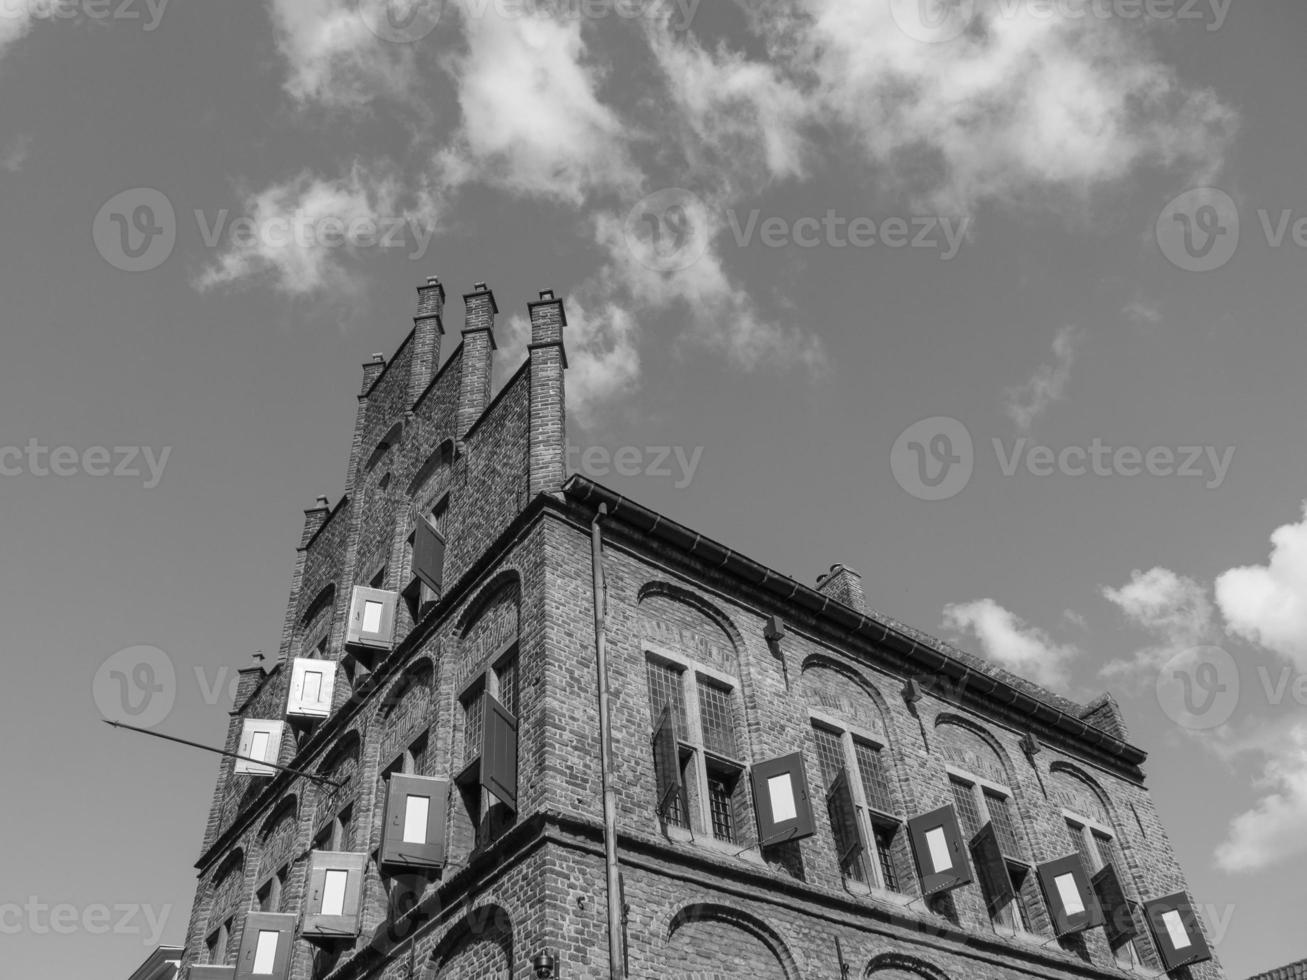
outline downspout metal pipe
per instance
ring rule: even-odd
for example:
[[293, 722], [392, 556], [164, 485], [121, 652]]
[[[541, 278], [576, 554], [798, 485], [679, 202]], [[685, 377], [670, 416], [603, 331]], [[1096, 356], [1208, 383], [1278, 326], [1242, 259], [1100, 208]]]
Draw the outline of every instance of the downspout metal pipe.
[[608, 674], [606, 650], [606, 590], [603, 567], [603, 543], [601, 519], [607, 516], [608, 510], [606, 503], [600, 503], [591, 525], [593, 599], [598, 680], [598, 701], [600, 721], [600, 754], [603, 809], [610, 980], [622, 980], [625, 976], [622, 942], [622, 906], [617, 847], [616, 814], [616, 788], [612, 772], [611, 729]]

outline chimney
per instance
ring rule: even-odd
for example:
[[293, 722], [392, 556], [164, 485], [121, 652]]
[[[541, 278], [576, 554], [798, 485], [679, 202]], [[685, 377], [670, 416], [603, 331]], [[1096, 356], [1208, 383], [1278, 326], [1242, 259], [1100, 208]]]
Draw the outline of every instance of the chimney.
[[356, 413], [356, 420], [345, 486], [345, 494], [348, 495], [352, 492], [360, 455], [363, 435], [365, 430], [368, 410], [368, 394], [378, 378], [385, 369], [386, 365], [384, 354], [378, 352], [373, 355], [372, 360], [363, 364], [363, 375]]
[[492, 353], [496, 348], [494, 333], [495, 316], [498, 312], [493, 292], [482, 282], [476, 282], [473, 292], [465, 295], [465, 320], [462, 332], [463, 339], [462, 366], [458, 403], [457, 432], [460, 443], [488, 406], [490, 398], [492, 366]]
[[317, 532], [325, 523], [330, 513], [330, 506], [327, 496], [318, 496], [314, 506], [304, 511], [305, 518], [300, 547], [304, 548]]
[[865, 596], [863, 590], [860, 573], [853, 569], [838, 563], [831, 566], [829, 572], [819, 577], [816, 586], [816, 590], [845, 605], [863, 613], [867, 611]]
[[443, 308], [445, 300], [445, 292], [438, 278], [430, 275], [424, 285], [417, 287], [419, 299], [415, 316], [409, 392], [409, 405], [414, 404], [431, 383], [439, 366], [443, 328]]
[[532, 497], [540, 493], [560, 491], [565, 478], [565, 401], [564, 378], [567, 362], [562, 333], [567, 321], [562, 301], [556, 298], [551, 289], [539, 293], [539, 299], [529, 304], [531, 327], [531, 342], [529, 346], [530, 395], [529, 436], [529, 490]]

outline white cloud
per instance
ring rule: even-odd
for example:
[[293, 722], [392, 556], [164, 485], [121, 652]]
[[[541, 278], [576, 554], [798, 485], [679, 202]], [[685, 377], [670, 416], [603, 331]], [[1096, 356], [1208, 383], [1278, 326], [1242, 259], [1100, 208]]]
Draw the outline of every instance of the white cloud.
[[1208, 643], [1218, 631], [1206, 589], [1196, 581], [1161, 567], [1155, 567], [1147, 572], [1134, 570], [1128, 583], [1119, 588], [1102, 587], [1102, 596], [1118, 607], [1130, 624], [1152, 634], [1156, 642], [1135, 652], [1131, 657], [1114, 659], [1102, 669], [1104, 676], [1123, 680], [1142, 681], [1180, 653]]
[[943, 611], [945, 628], [961, 633], [972, 632], [980, 642], [983, 654], [1000, 666], [1050, 689], [1065, 689], [1069, 682], [1070, 663], [1079, 654], [1076, 646], [1055, 644], [1045, 631], [1029, 625], [993, 600], [987, 598], [967, 603], [947, 605]]
[[[193, 280], [200, 290], [261, 278], [279, 292], [295, 297], [319, 293], [354, 293], [361, 285], [342, 260], [345, 255], [356, 257], [361, 250], [399, 246], [411, 259], [424, 249], [434, 229], [435, 203], [430, 195], [402, 195], [397, 178], [356, 165], [344, 178], [326, 180], [306, 171], [291, 179], [245, 197], [240, 215], [228, 215], [220, 228], [218, 215], [206, 216], [207, 228], [222, 239], [222, 253]], [[248, 225], [248, 232], [237, 223], [243, 219]]]
[[452, 65], [464, 121], [459, 136], [439, 157], [444, 181], [453, 184], [476, 180], [497, 184], [519, 194], [547, 197], [579, 205], [589, 193], [606, 189], [630, 191], [639, 186], [640, 176], [627, 155], [623, 123], [613, 110], [599, 101], [595, 71], [585, 63], [586, 51], [579, 19], [557, 21], [541, 15], [497, 16], [492, 4], [486, 11], [464, 17], [468, 51]]
[[1301, 669], [1307, 669], [1307, 504], [1304, 504], [1304, 518], [1300, 523], [1281, 526], [1271, 534], [1272, 547], [1267, 565], [1232, 568], [1218, 576], [1215, 583], [1216, 600], [1230, 632], [1256, 643], [1292, 661]]
[[359, 0], [359, 4], [338, 0], [269, 0], [278, 48], [287, 65], [286, 91], [299, 102], [316, 102], [328, 106], [363, 106], [378, 96], [399, 97], [408, 93], [414, 79], [414, 46], [386, 42], [370, 29], [360, 8], [380, 8], [389, 0]]
[[[567, 324], [563, 335], [569, 364], [565, 381], [568, 412], [582, 427], [590, 428], [598, 424], [601, 407], [619, 398], [629, 396], [639, 383], [641, 364], [636, 342], [638, 332], [636, 320], [630, 312], [611, 300], [586, 296], [590, 290], [566, 299]], [[506, 339], [515, 349], [524, 350], [531, 336], [530, 320], [523, 316], [513, 316], [506, 325]]]
[[1154, 325], [1160, 323], [1162, 319], [1161, 309], [1156, 305], [1139, 301], [1135, 301], [1126, 305], [1123, 310], [1124, 315], [1133, 323], [1143, 326]]
[[0, 168], [11, 173], [17, 173], [22, 169], [28, 158], [33, 141], [30, 134], [19, 134], [5, 146], [0, 156]]
[[747, 291], [730, 279], [715, 245], [722, 232], [720, 215], [701, 200], [687, 199], [683, 202], [687, 222], [693, 227], [688, 236], [705, 244], [702, 256], [684, 268], [662, 269], [644, 262], [641, 251], [628, 239], [623, 222], [614, 214], [601, 214], [595, 223], [596, 239], [606, 252], [609, 261], [599, 278], [609, 292], [630, 297], [634, 310], [658, 312], [674, 309], [686, 315], [688, 342], [723, 354], [731, 365], [749, 371], [764, 367], [801, 367], [819, 373], [828, 366], [821, 339], [799, 327], [781, 324], [763, 314]]
[[1006, 390], [1006, 412], [1022, 432], [1029, 431], [1034, 421], [1047, 410], [1051, 404], [1064, 398], [1077, 348], [1083, 337], [1083, 332], [1067, 325], [1057, 332], [1053, 345], [1054, 363], [1041, 365], [1025, 384]]
[[9, 4], [0, 4], [0, 55], [4, 53], [5, 48], [22, 38], [30, 29], [34, 20], [32, 14], [33, 4], [20, 2]]
[[1307, 834], [1302, 833], [1307, 824], [1307, 725], [1298, 722], [1289, 732], [1282, 742], [1273, 750], [1254, 786], [1263, 793], [1253, 807], [1235, 816], [1230, 823], [1226, 838], [1217, 848], [1215, 854], [1217, 866], [1228, 872], [1252, 872], [1262, 870], [1307, 853]]
[[1234, 115], [1208, 91], [1184, 86], [1173, 69], [1160, 62], [1137, 25], [1098, 19], [1041, 16], [1029, 5], [982, 1], [973, 29], [949, 43], [923, 43], [907, 35], [894, 20], [891, 3], [860, 0], [804, 0], [810, 21], [786, 19], [800, 37], [782, 42], [801, 51], [797, 67], [809, 67], [818, 77], [824, 104], [854, 134], [870, 164], [925, 201], [948, 211], [969, 211], [982, 200], [1026, 200], [1037, 194], [1056, 207], [1083, 202], [1091, 190], [1149, 164], [1179, 170], [1194, 184], [1209, 180], [1221, 166], [1225, 144], [1234, 128]]

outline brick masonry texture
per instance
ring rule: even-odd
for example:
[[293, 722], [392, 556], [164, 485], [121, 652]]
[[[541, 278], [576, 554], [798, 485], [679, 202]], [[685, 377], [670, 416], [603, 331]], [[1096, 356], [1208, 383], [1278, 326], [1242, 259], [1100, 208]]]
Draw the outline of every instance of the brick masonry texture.
[[[340, 663], [331, 717], [288, 724], [279, 761], [342, 784], [333, 788], [284, 771], [272, 777], [237, 776], [223, 760], [204, 832], [183, 967], [211, 962], [206, 940], [229, 922], [227, 947], [213, 957], [233, 963], [246, 915], [270, 880], [282, 879], [279, 911], [303, 912], [310, 852], [339, 823], [338, 847], [368, 854], [357, 939], [294, 942], [292, 980], [375, 978], [531, 978], [531, 957], [548, 950], [568, 980], [608, 976], [590, 529], [599, 496], [615, 504], [603, 524], [614, 765], [629, 976], [706, 980], [740, 977], [839, 979], [841, 955], [851, 976], [901, 980], [994, 980], [1125, 976], [1100, 929], [1057, 941], [1036, 889], [1031, 895], [1029, 933], [995, 928], [978, 885], [965, 885], [934, 910], [922, 899], [906, 831], [896, 833], [885, 857], [900, 882], [898, 893], [844, 877], [836, 851], [813, 723], [836, 725], [881, 748], [888, 815], [903, 820], [952, 803], [948, 772], [962, 771], [1008, 789], [1017, 845], [1029, 864], [1072, 853], [1064, 811], [1080, 815], [1113, 834], [1128, 897], [1138, 902], [1187, 888], [1147, 789], [1114, 700], [1075, 704], [869, 610], [856, 571], [836, 565], [807, 604], [749, 578], [731, 563], [709, 558], [697, 537], [665, 522], [652, 531], [635, 505], [563, 470], [566, 315], [550, 292], [531, 305], [532, 342], [522, 366], [493, 398], [484, 383], [494, 351], [490, 304], [478, 297], [468, 304], [470, 334], [438, 369], [445, 291], [431, 279], [421, 288], [414, 330], [390, 360], [366, 364], [343, 498], [305, 511], [279, 658], [242, 669], [225, 747], [236, 749], [243, 720], [284, 718], [291, 658], [309, 654], [326, 637], [325, 656]], [[518, 666], [518, 809], [484, 817], [479, 794], [450, 787], [447, 866], [437, 873], [383, 874], [377, 865], [387, 773], [409, 761], [415, 774], [454, 780], [468, 756], [461, 694], [514, 649]], [[646, 674], [649, 657], [687, 667], [683, 678], [728, 689], [737, 776], [727, 802], [735, 840], [714, 840], [697, 782], [685, 788], [691, 827], [666, 826], [655, 811], [654, 717]], [[394, 649], [366, 656], [345, 646], [352, 587], [375, 580], [396, 593], [412, 585], [409, 537], [417, 520], [446, 498], [443, 594], [397, 605]], [[803, 752], [817, 832], [806, 839], [760, 850], [749, 766], [796, 752]], [[926, 675], [890, 639], [891, 631], [970, 673]], [[999, 680], [1047, 708], [1034, 719], [967, 678]], [[1137, 973], [1157, 975], [1156, 953], [1140, 920]], [[1177, 972], [1181, 980], [1220, 980], [1214, 961]], [[883, 631], [852, 630], [832, 610], [852, 611]], [[918, 680], [922, 696], [910, 704], [901, 693], [908, 678]], [[765, 635], [773, 616], [785, 625], [780, 638]], [[1022, 737], [1034, 734], [1041, 749], [1028, 754]]]

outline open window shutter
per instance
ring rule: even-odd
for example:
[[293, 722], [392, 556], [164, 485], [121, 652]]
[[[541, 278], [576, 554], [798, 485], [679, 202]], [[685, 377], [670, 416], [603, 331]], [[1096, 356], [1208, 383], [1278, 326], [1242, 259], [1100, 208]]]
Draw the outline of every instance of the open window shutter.
[[1144, 911], [1166, 971], [1170, 972], [1184, 966], [1206, 961], [1212, 958], [1197, 919], [1185, 893], [1181, 892], [1164, 898], [1145, 902]]
[[442, 868], [446, 859], [446, 818], [448, 809], [449, 781], [444, 779], [395, 773], [389, 776], [380, 859], [382, 865], [422, 868]]
[[841, 771], [832, 784], [827, 796], [827, 804], [839, 860], [842, 868], [856, 858], [862, 846], [857, 825], [856, 811], [846, 771]]
[[292, 914], [249, 912], [246, 917], [235, 973], [235, 980], [288, 980], [296, 917]]
[[307, 658], [296, 658], [292, 665], [292, 677], [288, 697], [287, 714], [296, 717], [324, 718], [330, 715], [334, 691], [336, 664], [332, 661]]
[[759, 832], [759, 847], [812, 836], [815, 832], [815, 822], [809, 797], [808, 780], [802, 752], [754, 764], [751, 774]]
[[310, 859], [309, 882], [309, 895], [302, 932], [306, 936], [326, 938], [351, 938], [358, 935], [361, 923], [360, 910], [361, 885], [367, 857], [362, 853], [313, 851]]
[[973, 881], [954, 806], [950, 805], [909, 820], [907, 826], [921, 884], [923, 895], [929, 896], [965, 885]]
[[970, 844], [971, 855], [989, 907], [991, 912], [1003, 907], [1013, 900], [1016, 896], [993, 822], [989, 821], [974, 837]]
[[1109, 943], [1114, 949], [1137, 936], [1138, 930], [1135, 919], [1136, 903], [1129, 900], [1114, 866], [1109, 863], [1092, 877], [1091, 886], [1103, 912], [1105, 933]]
[[1063, 936], [1103, 925], [1103, 916], [1082, 861], [1078, 853], [1037, 866], [1037, 873], [1057, 936]]
[[237, 774], [267, 776], [273, 776], [277, 770], [271, 766], [261, 764], [253, 759], [275, 762], [279, 760], [285, 722], [260, 719], [245, 719], [242, 724], [242, 732], [237, 752], [240, 757], [234, 760], [233, 772]]
[[414, 574], [434, 592], [440, 594], [442, 590], [443, 567], [445, 552], [445, 539], [430, 523], [426, 518], [419, 518], [416, 526], [413, 547], [412, 569]]
[[495, 698], [487, 692], [484, 696], [483, 715], [483, 743], [481, 761], [481, 785], [513, 811], [517, 812], [518, 724], [516, 718]]
[[396, 593], [390, 591], [357, 586], [353, 589], [346, 638], [347, 644], [390, 650], [393, 644]]
[[657, 799], [657, 815], [664, 818], [671, 807], [683, 797], [676, 730], [670, 707], [664, 705], [653, 738], [653, 745]]

